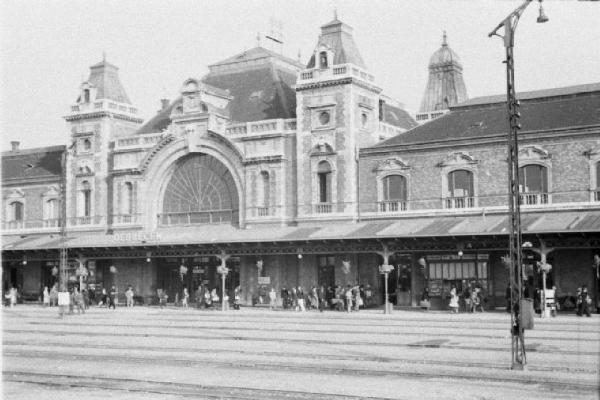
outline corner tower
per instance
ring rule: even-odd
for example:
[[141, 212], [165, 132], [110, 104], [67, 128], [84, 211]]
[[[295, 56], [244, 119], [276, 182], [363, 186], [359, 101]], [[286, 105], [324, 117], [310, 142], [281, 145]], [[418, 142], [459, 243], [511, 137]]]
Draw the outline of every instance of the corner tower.
[[78, 98], [71, 106], [71, 113], [64, 117], [70, 128], [72, 145], [68, 148], [66, 172], [67, 180], [67, 214], [69, 226], [85, 229], [104, 229], [111, 214], [111, 205], [107, 199], [112, 199], [112, 187], [109, 177], [111, 166], [111, 146], [115, 139], [133, 134], [143, 121], [137, 115], [138, 110], [131, 103], [120, 80], [117, 67], [109, 63], [104, 59], [91, 67], [89, 78], [80, 85]]
[[449, 110], [450, 106], [466, 101], [468, 97], [462, 74], [463, 68], [458, 56], [448, 45], [446, 32], [444, 32], [442, 45], [431, 57], [429, 63], [429, 76], [427, 85], [416, 120], [420, 123], [423, 123], [440, 116]]
[[381, 88], [375, 85], [373, 76], [366, 70], [366, 66], [352, 36], [352, 28], [335, 17], [333, 21], [322, 26], [318, 42], [305, 70], [300, 71], [296, 84], [297, 122], [297, 154], [298, 220], [322, 219], [324, 213], [333, 218], [357, 218], [358, 148], [376, 143], [379, 118], [379, 107]]

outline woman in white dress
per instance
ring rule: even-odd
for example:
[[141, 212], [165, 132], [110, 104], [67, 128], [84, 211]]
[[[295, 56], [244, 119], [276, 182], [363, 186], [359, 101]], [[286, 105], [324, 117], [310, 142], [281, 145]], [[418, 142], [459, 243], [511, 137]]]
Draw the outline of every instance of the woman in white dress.
[[457, 294], [456, 288], [454, 286], [451, 288], [450, 295], [450, 301], [449, 306], [452, 312], [454, 313], [458, 313], [458, 309], [459, 305], [458, 300], [459, 302], [459, 298]]

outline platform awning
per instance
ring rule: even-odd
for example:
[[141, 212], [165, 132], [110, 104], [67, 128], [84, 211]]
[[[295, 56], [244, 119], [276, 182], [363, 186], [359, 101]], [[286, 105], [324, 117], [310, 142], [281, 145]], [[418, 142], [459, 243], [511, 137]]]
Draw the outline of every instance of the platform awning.
[[[211, 225], [162, 228], [152, 232], [133, 231], [110, 234], [95, 234], [70, 232], [65, 240], [68, 248], [108, 248], [189, 245], [210, 245], [244, 243], [286, 243], [337, 240], [378, 239], [395, 239], [425, 237], [498, 236], [508, 235], [509, 229], [508, 215], [483, 215], [423, 217], [405, 218], [385, 221], [372, 221], [356, 223], [323, 222], [309, 226], [293, 227], [270, 227], [253, 226], [247, 229], [241, 229], [228, 225]], [[600, 211], [554, 212], [523, 213], [521, 221], [523, 234], [552, 234], [591, 233], [600, 234]], [[2, 251], [49, 250], [60, 248], [61, 238], [58, 234], [48, 235], [2, 235]]]

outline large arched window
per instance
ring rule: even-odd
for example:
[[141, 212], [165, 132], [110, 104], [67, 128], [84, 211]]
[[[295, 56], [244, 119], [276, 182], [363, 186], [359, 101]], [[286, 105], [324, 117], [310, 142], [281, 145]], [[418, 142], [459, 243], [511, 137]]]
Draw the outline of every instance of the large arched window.
[[446, 204], [447, 208], [467, 208], [474, 207], [474, 191], [473, 172], [466, 170], [453, 170], [448, 175], [448, 196], [446, 200]]
[[258, 216], [265, 216], [269, 215], [270, 191], [270, 177], [268, 171], [262, 171], [259, 175], [257, 186], [257, 212]]
[[163, 211], [159, 218], [160, 223], [164, 225], [181, 225], [230, 223], [235, 225], [239, 224], [239, 201], [237, 188], [232, 174], [224, 164], [214, 157], [206, 154], [191, 154], [178, 162], [166, 186], [163, 197], [162, 209]]
[[388, 175], [382, 179], [382, 200], [380, 203], [380, 211], [385, 212], [402, 211], [407, 209], [407, 189], [406, 178], [401, 175]]
[[536, 164], [524, 165], [519, 170], [519, 186], [521, 194], [521, 203], [527, 205], [544, 204], [548, 204], [548, 185], [547, 168], [541, 165]]

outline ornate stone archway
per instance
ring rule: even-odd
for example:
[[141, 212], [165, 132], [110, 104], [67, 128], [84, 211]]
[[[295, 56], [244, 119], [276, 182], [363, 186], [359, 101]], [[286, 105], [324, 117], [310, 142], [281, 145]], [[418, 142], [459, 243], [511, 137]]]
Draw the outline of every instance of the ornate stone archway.
[[[203, 140], [194, 152], [190, 152], [187, 140], [182, 137], [176, 137], [156, 154], [146, 166], [144, 170], [144, 187], [142, 191], [143, 201], [141, 205], [144, 215], [144, 229], [153, 230], [160, 226], [169, 225], [167, 220], [159, 220], [167, 217], [163, 214], [182, 212], [199, 213], [188, 217], [191, 224], [200, 223], [210, 223], [210, 217], [207, 213], [209, 204], [221, 204], [215, 211], [224, 212], [230, 212], [234, 224], [243, 227], [245, 223], [245, 196], [242, 158], [232, 145], [223, 144], [223, 138], [213, 138], [209, 136]], [[180, 205], [169, 204], [165, 209], [165, 196], [169, 190], [173, 195], [177, 192], [173, 178], [181, 180], [186, 173], [195, 165], [203, 170], [197, 172], [196, 179], [202, 177], [202, 183], [210, 182], [204, 193], [205, 198], [198, 197], [198, 201], [194, 200], [194, 191], [204, 184], [199, 183], [187, 182], [187, 188], [183, 191], [188, 193]], [[185, 221], [170, 219], [173, 225], [184, 224]], [[185, 203], [190, 211], [184, 211]], [[237, 218], [233, 218], [234, 209]], [[220, 172], [221, 178], [216, 177]]]

